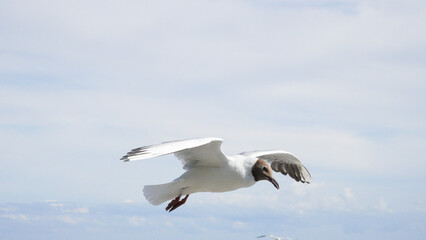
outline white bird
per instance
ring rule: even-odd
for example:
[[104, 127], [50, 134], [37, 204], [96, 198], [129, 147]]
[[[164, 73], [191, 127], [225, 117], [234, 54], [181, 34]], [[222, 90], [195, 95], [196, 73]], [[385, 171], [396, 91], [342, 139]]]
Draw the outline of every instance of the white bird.
[[287, 237], [279, 237], [269, 234], [271, 235], [262, 235], [257, 237], [257, 238], [270, 237], [274, 239], [275, 240], [282, 240], [280, 239], [284, 238], [288, 240], [292, 240], [291, 238]]
[[[272, 170], [287, 175], [287, 174], [298, 182], [309, 183], [311, 179], [310, 174], [298, 158], [287, 152], [279, 150], [267, 151], [255, 151], [245, 152], [232, 156], [225, 156], [221, 151], [220, 147], [223, 140], [219, 138], [202, 138], [195, 139], [166, 142], [160, 144], [141, 147], [132, 150], [121, 158], [124, 162], [145, 159], [173, 153], [181, 161], [186, 172], [172, 182], [158, 185], [148, 185], [144, 186], [143, 193], [146, 199], [153, 205], [158, 205], [169, 200], [174, 199], [166, 206], [166, 211], [170, 212], [174, 210], [185, 203], [190, 194], [198, 192], [224, 192], [252, 186], [258, 181], [262, 180], [266, 180], [270, 182], [279, 190], [279, 185], [273, 177]], [[183, 199], [179, 199], [184, 195], [186, 195]]]

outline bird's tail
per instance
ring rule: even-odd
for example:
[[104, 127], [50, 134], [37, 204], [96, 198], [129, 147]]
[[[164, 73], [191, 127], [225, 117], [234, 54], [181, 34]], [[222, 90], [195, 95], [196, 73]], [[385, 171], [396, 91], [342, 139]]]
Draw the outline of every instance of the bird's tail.
[[158, 205], [162, 203], [172, 199], [180, 195], [180, 188], [177, 183], [178, 182], [172, 182], [170, 183], [155, 185], [148, 185], [144, 186], [143, 191], [143, 193], [145, 197], [150, 203], [154, 205]]

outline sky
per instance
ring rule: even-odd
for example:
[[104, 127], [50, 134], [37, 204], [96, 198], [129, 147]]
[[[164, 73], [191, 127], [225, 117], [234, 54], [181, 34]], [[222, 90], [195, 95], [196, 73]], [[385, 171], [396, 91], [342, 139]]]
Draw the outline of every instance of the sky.
[[[426, 178], [423, 172], [426, 166], [426, 1], [368, 0], [322, 0], [134, 1], [0, 1], [0, 206], [0, 239], [7, 239], [197, 239], [254, 239], [259, 235], [272, 234], [300, 240], [317, 239], [423, 239], [426, 233]], [[142, 196], [142, 186], [169, 182], [183, 173], [180, 163], [172, 155], [123, 164], [119, 159], [131, 149], [165, 141], [200, 137], [219, 137], [223, 139], [222, 151], [229, 155], [251, 150], [281, 149], [292, 153], [301, 159], [312, 175], [311, 185], [297, 183], [287, 176], [275, 176], [281, 187], [278, 192], [270, 183], [260, 182], [251, 188], [225, 193], [193, 193], [185, 205], [171, 213], [165, 213], [164, 205], [152, 206]]]

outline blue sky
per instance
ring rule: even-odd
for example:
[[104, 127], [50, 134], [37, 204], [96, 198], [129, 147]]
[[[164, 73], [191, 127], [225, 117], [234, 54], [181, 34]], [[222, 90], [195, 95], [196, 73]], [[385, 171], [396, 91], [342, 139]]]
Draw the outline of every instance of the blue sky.
[[[119, 2], [91, 1], [55, 2], [45, 1], [0, 1], [0, 162], [0, 239], [56, 239], [65, 236], [69, 239], [163, 238], [194, 239], [251, 239], [263, 234], [281, 235], [299, 239], [422, 239], [426, 234], [426, 179], [424, 175], [426, 148], [426, 30], [425, 3], [421, 1], [269, 1], [123, 1]], [[168, 215], [161, 206], [155, 207], [148, 204], [141, 192], [143, 185], [169, 182], [182, 173], [180, 163], [171, 156], [130, 163], [119, 162], [120, 157], [132, 148], [164, 141], [209, 136], [224, 138], [222, 149], [228, 155], [255, 149], [282, 149], [293, 153], [303, 161], [313, 176], [311, 185], [298, 184], [283, 175], [277, 178], [282, 188], [278, 191], [266, 183], [258, 183], [253, 187], [223, 194], [203, 193], [191, 195], [186, 205]]]

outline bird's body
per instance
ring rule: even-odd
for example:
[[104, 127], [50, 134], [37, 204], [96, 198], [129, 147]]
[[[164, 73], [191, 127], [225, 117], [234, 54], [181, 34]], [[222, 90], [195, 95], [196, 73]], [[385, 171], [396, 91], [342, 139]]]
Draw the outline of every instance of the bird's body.
[[251, 168], [252, 164], [248, 165], [243, 161], [239, 161], [229, 157], [229, 163], [223, 167], [198, 167], [189, 169], [178, 178], [174, 180], [189, 188], [183, 190], [183, 194], [189, 194], [197, 192], [223, 192], [232, 191], [240, 188], [249, 187], [255, 184], [255, 181], [248, 170], [246, 169]]
[[[143, 191], [146, 198], [152, 205], [157, 205], [172, 199], [166, 209], [171, 211], [183, 204], [189, 195], [198, 192], [224, 192], [252, 186], [259, 180], [269, 180], [276, 188], [280, 188], [278, 184], [272, 176], [272, 170], [288, 174], [297, 181], [306, 182], [310, 182], [310, 174], [297, 158], [286, 152], [278, 150], [276, 151], [255, 151], [242, 153], [234, 156], [227, 157], [220, 151], [220, 147], [222, 140], [218, 138], [203, 138], [168, 142], [134, 149], [124, 156], [121, 160], [130, 161], [144, 159], [167, 154], [174, 153], [182, 162], [186, 171], [180, 177], [169, 183], [157, 185], [149, 185], [145, 186]], [[179, 200], [182, 195], [186, 195], [185, 199]], [[267, 162], [271, 162], [270, 167]]]

